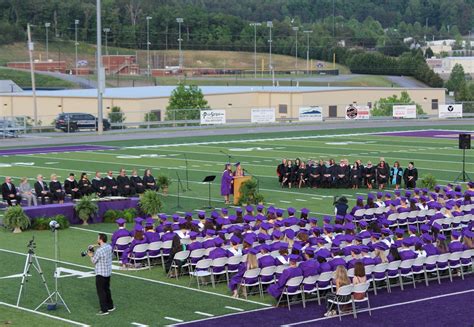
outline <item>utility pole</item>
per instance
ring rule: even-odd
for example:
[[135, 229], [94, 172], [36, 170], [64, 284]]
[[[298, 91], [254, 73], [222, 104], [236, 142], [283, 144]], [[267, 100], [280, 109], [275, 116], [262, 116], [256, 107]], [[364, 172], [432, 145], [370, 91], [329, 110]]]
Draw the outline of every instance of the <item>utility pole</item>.
[[272, 86], [275, 86], [275, 82], [273, 70], [272, 55], [272, 29], [273, 25], [272, 21], [267, 21], [267, 26], [269, 29], [269, 41], [268, 39], [269, 47], [269, 70], [272, 75]]
[[184, 66], [183, 60], [184, 62], [183, 57], [181, 44], [182, 40], [181, 35], [181, 25], [184, 21], [184, 19], [182, 18], [177, 18], [176, 21], [178, 23], [179, 27], [179, 34], [178, 38], [179, 46], [179, 65], [180, 69], [183, 69], [183, 64]]
[[294, 27], [292, 28], [295, 32], [295, 69], [297, 72], [298, 68], [298, 33], [299, 27]]
[[313, 31], [311, 30], [306, 30], [302, 32], [305, 33], [307, 37], [307, 45], [306, 62], [307, 60], [306, 67], [306, 72], [308, 76], [309, 74], [309, 67], [310, 69], [309, 62], [309, 57], [310, 49], [309, 42], [310, 38], [309, 38], [311, 33], [313, 33]]
[[37, 110], [36, 91], [35, 78], [34, 69], [34, 63], [33, 58], [34, 44], [31, 39], [31, 26], [28, 22], [27, 26], [28, 46], [30, 65], [31, 80], [32, 88], [33, 101], [34, 121], [34, 125], [37, 126], [38, 122], [38, 114]]
[[79, 46], [78, 39], [78, 28], [79, 20], [76, 19], [75, 22], [75, 74], [78, 75], [78, 44]]
[[151, 16], [147, 16], [146, 18], [147, 28], [147, 76], [150, 76], [150, 47], [149, 30], [149, 22], [152, 18]]
[[97, 24], [96, 28], [97, 42], [97, 60], [96, 58], [97, 63], [96, 65], [97, 69], [98, 99], [98, 124], [97, 129], [98, 135], [103, 135], [103, 94], [105, 86], [104, 74], [102, 66], [102, 43], [101, 36], [102, 38], [101, 17], [101, 0], [96, 0], [96, 11], [97, 20], [96, 18]]
[[49, 28], [51, 24], [48, 22], [43, 26], [45, 26], [46, 34], [46, 61], [50, 60], [49, 59], [49, 42], [48, 37], [49, 39]]
[[256, 80], [257, 76], [257, 46], [256, 42], [257, 34], [257, 26], [261, 26], [261, 23], [250, 23], [249, 25], [254, 27], [254, 77]]

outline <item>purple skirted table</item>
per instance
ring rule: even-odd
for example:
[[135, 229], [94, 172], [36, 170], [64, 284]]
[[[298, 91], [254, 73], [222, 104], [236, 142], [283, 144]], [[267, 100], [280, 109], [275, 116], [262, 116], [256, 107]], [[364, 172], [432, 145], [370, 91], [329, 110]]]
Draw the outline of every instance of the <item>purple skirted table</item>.
[[[23, 207], [25, 214], [32, 220], [41, 217], [51, 217], [57, 215], [63, 215], [68, 219], [71, 224], [82, 224], [82, 223], [74, 209], [74, 203], [71, 202], [67, 203]], [[98, 213], [92, 218], [87, 221], [90, 223], [99, 223], [103, 222], [103, 217], [106, 211], [111, 210], [122, 210], [130, 208], [138, 208], [139, 198], [137, 197], [124, 199], [105, 201], [98, 201]]]

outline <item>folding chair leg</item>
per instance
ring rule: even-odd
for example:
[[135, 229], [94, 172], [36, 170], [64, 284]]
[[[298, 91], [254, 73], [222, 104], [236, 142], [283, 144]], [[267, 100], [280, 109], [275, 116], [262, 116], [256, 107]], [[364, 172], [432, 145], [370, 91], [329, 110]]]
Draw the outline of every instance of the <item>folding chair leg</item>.
[[302, 298], [303, 308], [306, 308], [305, 297], [304, 289], [302, 286], [302, 292], [301, 294]]
[[428, 276], [426, 270], [424, 272], [425, 282], [426, 286], [429, 286]]
[[339, 300], [338, 298], [337, 300], [337, 305], [339, 320], [342, 321], [342, 314], [340, 309]]
[[391, 293], [391, 291], [390, 278], [387, 274], [386, 285], [387, 283], [387, 289], [388, 293]]
[[283, 294], [281, 294], [277, 302], [276, 307], [278, 307], [281, 301], [281, 299], [283, 296]]
[[401, 275], [399, 277], [400, 286], [402, 291], [404, 290], [403, 281], [403, 279]]
[[367, 295], [367, 299], [368, 307], [369, 314], [371, 317], [371, 311], [370, 302], [368, 297]]
[[357, 317], [356, 306], [353, 298], [352, 300], [352, 305], [353, 315], [356, 320]]
[[437, 275], [438, 283], [441, 284], [441, 282], [440, 273], [438, 269], [437, 271]]
[[414, 275], [412, 271], [412, 279], [414, 288], [416, 288], [415, 273]]
[[150, 271], [151, 269], [151, 264], [150, 259], [151, 258], [147, 257], [148, 267]]
[[452, 282], [453, 282], [452, 273], [450, 266], [448, 269], [450, 280]]
[[290, 299], [288, 293], [286, 294], [288, 305], [288, 310], [291, 311]]
[[317, 291], [318, 306], [319, 305], [321, 305], [321, 301], [320, 297], [319, 288], [318, 287], [316, 291]]
[[373, 281], [372, 285], [373, 283], [374, 294], [377, 295], [377, 289], [375, 280], [373, 278], [372, 283]]

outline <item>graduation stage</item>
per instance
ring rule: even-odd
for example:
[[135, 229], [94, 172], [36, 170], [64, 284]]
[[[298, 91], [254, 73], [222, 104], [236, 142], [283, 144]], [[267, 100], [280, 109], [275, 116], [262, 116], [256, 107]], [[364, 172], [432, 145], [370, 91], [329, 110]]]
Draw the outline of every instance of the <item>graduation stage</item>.
[[[68, 203], [56, 204], [50, 204], [34, 206], [29, 206], [23, 207], [25, 214], [32, 220], [41, 217], [51, 217], [57, 215], [63, 215], [68, 219], [71, 224], [82, 224], [82, 222], [74, 209], [74, 202], [66, 202]], [[103, 216], [107, 210], [122, 210], [130, 208], [138, 208], [139, 197], [133, 197], [131, 198], [107, 200], [109, 199], [101, 199], [97, 201], [98, 207], [98, 212], [96, 216], [88, 220], [89, 223], [99, 223], [103, 222]]]

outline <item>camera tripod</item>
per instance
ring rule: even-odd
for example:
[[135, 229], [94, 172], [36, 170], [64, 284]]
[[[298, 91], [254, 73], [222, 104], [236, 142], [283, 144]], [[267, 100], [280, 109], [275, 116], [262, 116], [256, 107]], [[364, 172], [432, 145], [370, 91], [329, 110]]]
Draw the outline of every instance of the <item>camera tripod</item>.
[[[55, 228], [51, 230], [54, 234], [54, 238], [55, 260], [55, 268], [54, 273], [55, 285], [55, 289], [53, 293], [49, 293], [49, 296], [39, 305], [34, 309], [37, 310], [44, 304], [48, 304], [48, 309], [55, 310], [58, 305], [63, 305], [70, 314], [71, 312], [58, 290], [58, 281], [59, 277], [58, 266], [58, 235], [57, 237], [58, 230]], [[53, 301], [54, 298], [54, 302], [47, 302], [49, 301]]]
[[44, 277], [43, 272], [40, 265], [37, 257], [34, 251], [34, 238], [28, 245], [28, 252], [24, 267], [18, 296], [16, 305], [19, 306], [19, 305], [25, 284], [28, 280], [28, 276], [31, 268], [33, 266], [40, 276], [43, 284], [45, 288], [48, 295], [51, 296], [51, 294]]

